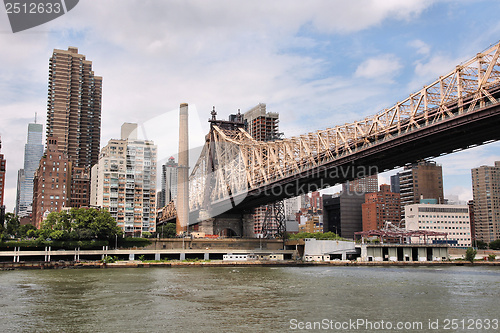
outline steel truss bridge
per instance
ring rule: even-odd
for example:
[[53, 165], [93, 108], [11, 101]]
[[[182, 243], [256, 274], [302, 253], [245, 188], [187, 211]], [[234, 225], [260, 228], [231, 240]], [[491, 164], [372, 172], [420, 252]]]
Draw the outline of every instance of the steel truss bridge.
[[[269, 142], [256, 141], [236, 122], [226, 122], [212, 118], [210, 130], [201, 154], [192, 171], [189, 182], [189, 204], [191, 213], [202, 211], [213, 217], [225, 212], [243, 212], [258, 206], [394, 168], [422, 159], [435, 157], [500, 139], [500, 42], [458, 66], [452, 71], [387, 109], [365, 119], [302, 135]], [[162, 212], [163, 220], [175, 218], [175, 208], [171, 202]]]

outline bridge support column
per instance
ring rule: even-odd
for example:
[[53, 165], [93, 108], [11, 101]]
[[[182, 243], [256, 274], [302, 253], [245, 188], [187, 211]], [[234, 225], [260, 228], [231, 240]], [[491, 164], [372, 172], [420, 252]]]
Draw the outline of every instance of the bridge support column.
[[204, 260], [208, 261], [209, 259], [209, 254], [210, 253], [206, 252], [204, 254]]
[[202, 221], [199, 226], [199, 231], [204, 233], [207, 234], [214, 234], [214, 223], [215, 219], [213, 218], [207, 218]]
[[134, 261], [135, 259], [135, 254], [134, 253], [130, 253], [129, 255], [129, 259], [130, 261]]
[[245, 213], [247, 214], [243, 214], [242, 225], [243, 223], [243, 237], [248, 238], [255, 238], [254, 225], [255, 221], [253, 213]]
[[214, 218], [208, 218], [199, 223], [199, 231], [208, 234], [230, 237], [234, 237], [234, 236], [246, 238], [255, 238], [254, 229], [254, 221], [253, 214], [222, 214]]
[[182, 261], [186, 259], [185, 253], [183, 252], [181, 252], [180, 255], [180, 259], [178, 260]]
[[158, 260], [159, 262], [160, 258], [160, 253], [155, 253], [155, 260]]

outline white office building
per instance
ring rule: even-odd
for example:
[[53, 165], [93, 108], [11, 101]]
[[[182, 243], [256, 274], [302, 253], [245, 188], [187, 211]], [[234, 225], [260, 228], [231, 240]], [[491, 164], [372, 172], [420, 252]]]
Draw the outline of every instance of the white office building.
[[[405, 221], [407, 230], [423, 230], [440, 232], [444, 232], [448, 233], [447, 239], [450, 247], [463, 248], [471, 247], [471, 236], [469, 210], [468, 205], [455, 205], [433, 204], [422, 204], [413, 204], [405, 206]], [[445, 242], [444, 237], [437, 237], [438, 239], [432, 242]]]

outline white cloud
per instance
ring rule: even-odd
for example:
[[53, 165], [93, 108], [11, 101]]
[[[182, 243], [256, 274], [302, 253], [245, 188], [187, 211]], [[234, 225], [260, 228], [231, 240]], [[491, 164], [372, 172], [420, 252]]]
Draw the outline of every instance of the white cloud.
[[449, 189], [445, 189], [445, 198], [449, 198], [455, 196], [457, 196], [459, 201], [462, 202], [466, 202], [470, 200], [472, 200], [472, 191], [471, 187], [467, 188], [463, 186], [455, 186]]
[[[432, 56], [425, 62], [416, 62], [414, 71], [415, 75], [412, 81], [408, 85], [409, 89], [413, 91], [420, 89], [425, 85], [430, 84], [436, 80], [441, 76], [443, 76], [449, 73], [454, 70], [456, 66], [466, 59], [454, 57], [442, 54], [438, 54], [433, 56]], [[473, 58], [471, 54], [469, 54], [469, 58]]]
[[500, 155], [496, 149], [499, 147], [499, 143], [492, 143], [487, 145], [481, 146], [455, 153], [443, 156], [436, 159], [438, 163], [442, 164], [443, 168], [443, 173], [450, 176], [463, 175], [469, 178], [471, 177], [471, 169], [484, 165], [494, 165], [494, 162], [500, 160]]
[[431, 49], [429, 45], [422, 41], [417, 39], [418, 40], [414, 40], [408, 43], [410, 46], [416, 49], [417, 54], [426, 55], [428, 55], [429, 54]]
[[381, 81], [392, 81], [393, 78], [398, 75], [399, 71], [403, 67], [400, 60], [396, 56], [392, 54], [387, 54], [368, 59], [362, 63], [358, 66], [355, 72], [355, 77], [374, 79]]

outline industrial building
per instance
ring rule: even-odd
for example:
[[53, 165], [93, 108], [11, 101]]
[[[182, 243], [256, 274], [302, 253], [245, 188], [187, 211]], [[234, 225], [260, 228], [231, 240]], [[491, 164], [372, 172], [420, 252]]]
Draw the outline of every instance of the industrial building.
[[377, 262], [390, 261], [418, 262], [433, 261], [449, 260], [448, 250], [449, 246], [446, 241], [447, 233], [443, 232], [427, 230], [410, 230], [404, 229], [389, 223], [382, 229], [363, 231], [355, 233], [356, 239], [361, 236], [361, 243], [355, 246], [360, 249], [360, 261], [379, 261]]
[[360, 252], [355, 248], [355, 243], [351, 241], [329, 240], [319, 240], [311, 238], [304, 240], [304, 261], [320, 261], [343, 260], [356, 260]]
[[415, 262], [444, 261], [449, 259], [448, 245], [439, 244], [435, 245], [427, 244], [402, 244], [380, 243], [356, 243], [352, 241], [328, 240], [305, 239], [303, 260], [308, 261], [313, 261], [354, 260], [362, 262]]
[[434, 245], [412, 244], [360, 244], [356, 247], [360, 249], [360, 261], [367, 262], [380, 262], [389, 261], [394, 262], [398, 261], [409, 262], [445, 261], [449, 259], [448, 245]]

